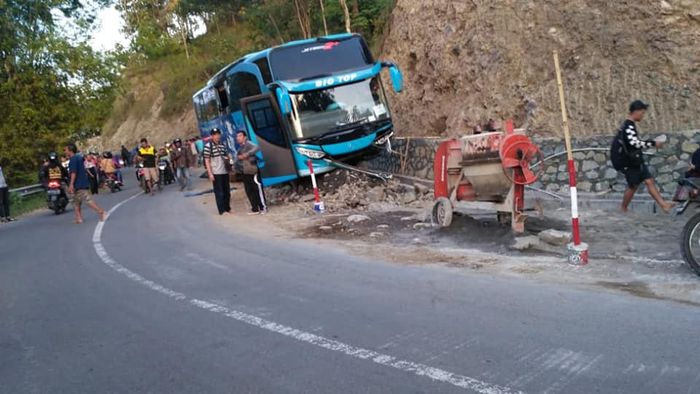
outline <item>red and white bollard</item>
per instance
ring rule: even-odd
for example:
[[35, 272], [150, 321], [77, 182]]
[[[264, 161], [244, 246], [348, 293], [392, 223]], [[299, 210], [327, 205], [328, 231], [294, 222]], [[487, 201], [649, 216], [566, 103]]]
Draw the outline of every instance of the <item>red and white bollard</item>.
[[320, 213], [324, 213], [325, 209], [324, 203], [320, 200], [320, 196], [313, 168], [313, 164], [312, 160], [308, 160], [307, 165], [309, 169], [312, 182], [313, 189], [314, 195], [314, 211]]
[[569, 179], [571, 202], [572, 234], [573, 242], [568, 245], [568, 260], [571, 265], [586, 265], [588, 262], [588, 245], [581, 242], [580, 235], [579, 220], [577, 194], [576, 177], [576, 171], [573, 159], [569, 159], [567, 164], [569, 175]]

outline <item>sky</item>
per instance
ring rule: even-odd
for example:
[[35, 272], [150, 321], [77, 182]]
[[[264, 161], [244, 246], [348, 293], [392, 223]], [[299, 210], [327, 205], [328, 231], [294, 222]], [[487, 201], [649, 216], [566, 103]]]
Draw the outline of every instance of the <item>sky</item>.
[[114, 49], [117, 44], [119, 43], [126, 47], [128, 44], [128, 39], [121, 31], [123, 24], [123, 20], [119, 12], [113, 6], [104, 9], [99, 12], [94, 32], [90, 44], [95, 50], [106, 51]]

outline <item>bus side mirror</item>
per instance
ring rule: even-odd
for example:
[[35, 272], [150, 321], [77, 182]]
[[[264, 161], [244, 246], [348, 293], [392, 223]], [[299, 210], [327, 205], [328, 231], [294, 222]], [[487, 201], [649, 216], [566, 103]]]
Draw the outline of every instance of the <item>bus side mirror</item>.
[[387, 62], [383, 62], [381, 66], [389, 68], [390, 76], [392, 84], [393, 89], [396, 93], [400, 93], [403, 89], [403, 77], [401, 72], [399, 68], [395, 64]]
[[285, 116], [291, 114], [291, 98], [288, 91], [283, 87], [279, 86], [276, 90], [276, 94], [277, 100], [279, 104], [280, 112]]

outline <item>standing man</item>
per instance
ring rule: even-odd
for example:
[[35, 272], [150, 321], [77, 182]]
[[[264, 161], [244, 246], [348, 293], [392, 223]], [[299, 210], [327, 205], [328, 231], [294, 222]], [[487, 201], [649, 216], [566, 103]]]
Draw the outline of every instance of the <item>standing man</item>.
[[75, 223], [79, 224], [83, 223], [82, 211], [80, 211], [84, 202], [100, 216], [100, 221], [106, 220], [106, 211], [96, 204], [92, 199], [89, 189], [90, 186], [83, 156], [79, 154], [75, 144], [71, 143], [65, 146], [65, 153], [69, 160], [69, 172], [70, 176], [68, 192], [73, 196], [73, 204], [75, 212]]
[[171, 160], [178, 182], [180, 185], [180, 191], [184, 191], [186, 189], [191, 190], [190, 169], [193, 165], [195, 160], [191, 150], [189, 147], [184, 147], [180, 138], [174, 140], [174, 148], [171, 154]]
[[99, 190], [99, 164], [96, 152], [89, 152], [87, 157], [85, 159], [85, 167], [87, 172], [89, 183], [89, 187], [91, 194], [98, 194]]
[[195, 145], [195, 149], [196, 149], [198, 153], [197, 154], [198, 166], [202, 165], [203, 161], [204, 142], [201, 136], [196, 139], [194, 143]]
[[639, 187], [643, 182], [647, 188], [648, 192], [664, 212], [668, 213], [673, 208], [673, 204], [664, 200], [657, 188], [653, 179], [643, 158], [642, 151], [653, 147], [659, 148], [663, 148], [664, 142], [660, 140], [643, 140], [639, 138], [636, 123], [642, 121], [649, 105], [640, 100], [635, 100], [630, 104], [628, 116], [619, 129], [617, 138], [622, 141], [624, 154], [622, 155], [624, 162], [622, 171], [625, 175], [628, 187], [624, 194], [621, 207], [623, 212], [627, 212], [630, 203]]
[[123, 161], [125, 166], [127, 166], [127, 167], [131, 165], [131, 159], [129, 151], [126, 147], [125, 145], [121, 145], [121, 157]]
[[193, 168], [197, 166], [198, 166], [198, 157], [199, 153], [195, 142], [197, 138], [192, 138], [187, 141], [188, 142], [186, 147], [190, 150], [193, 161], [191, 164], [192, 169]]
[[267, 211], [266, 201], [258, 170], [256, 153], [260, 150], [258, 146], [249, 141], [244, 130], [238, 130], [236, 134], [236, 140], [240, 147], [237, 158], [241, 164], [243, 174], [242, 177], [246, 193], [251, 206], [251, 215], [260, 214], [265, 214]]
[[144, 178], [148, 189], [149, 189], [152, 196], [154, 195], [154, 189], [159, 180], [159, 174], [156, 165], [156, 148], [149, 144], [147, 138], [141, 138], [141, 145], [137, 152], [137, 156], [144, 166]]
[[203, 154], [209, 178], [213, 183], [213, 189], [215, 196], [217, 208], [220, 215], [229, 215], [231, 210], [230, 203], [230, 190], [229, 173], [227, 163], [230, 159], [226, 146], [221, 143], [221, 132], [218, 128], [214, 128], [211, 132], [211, 139], [204, 147]]
[[10, 202], [9, 187], [3, 172], [2, 163], [2, 159], [0, 159], [0, 222], [4, 223], [16, 220], [10, 216]]

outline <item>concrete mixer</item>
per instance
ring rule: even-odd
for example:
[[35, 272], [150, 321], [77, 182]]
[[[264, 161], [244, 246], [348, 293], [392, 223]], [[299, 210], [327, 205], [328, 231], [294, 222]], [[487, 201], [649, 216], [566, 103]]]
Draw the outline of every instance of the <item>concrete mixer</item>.
[[495, 211], [500, 222], [505, 223], [510, 222], [514, 231], [523, 233], [526, 216], [523, 212], [524, 204], [525, 186], [534, 183], [541, 174], [543, 166], [539, 165], [536, 172], [531, 169], [531, 164], [537, 161], [542, 161], [543, 156], [538, 147], [520, 130], [514, 130], [513, 121], [506, 121], [503, 131], [488, 132], [445, 141], [438, 146], [434, 161], [434, 194], [435, 200], [432, 212], [433, 222], [439, 226], [446, 227], [451, 224], [454, 210], [459, 206], [474, 209]]

